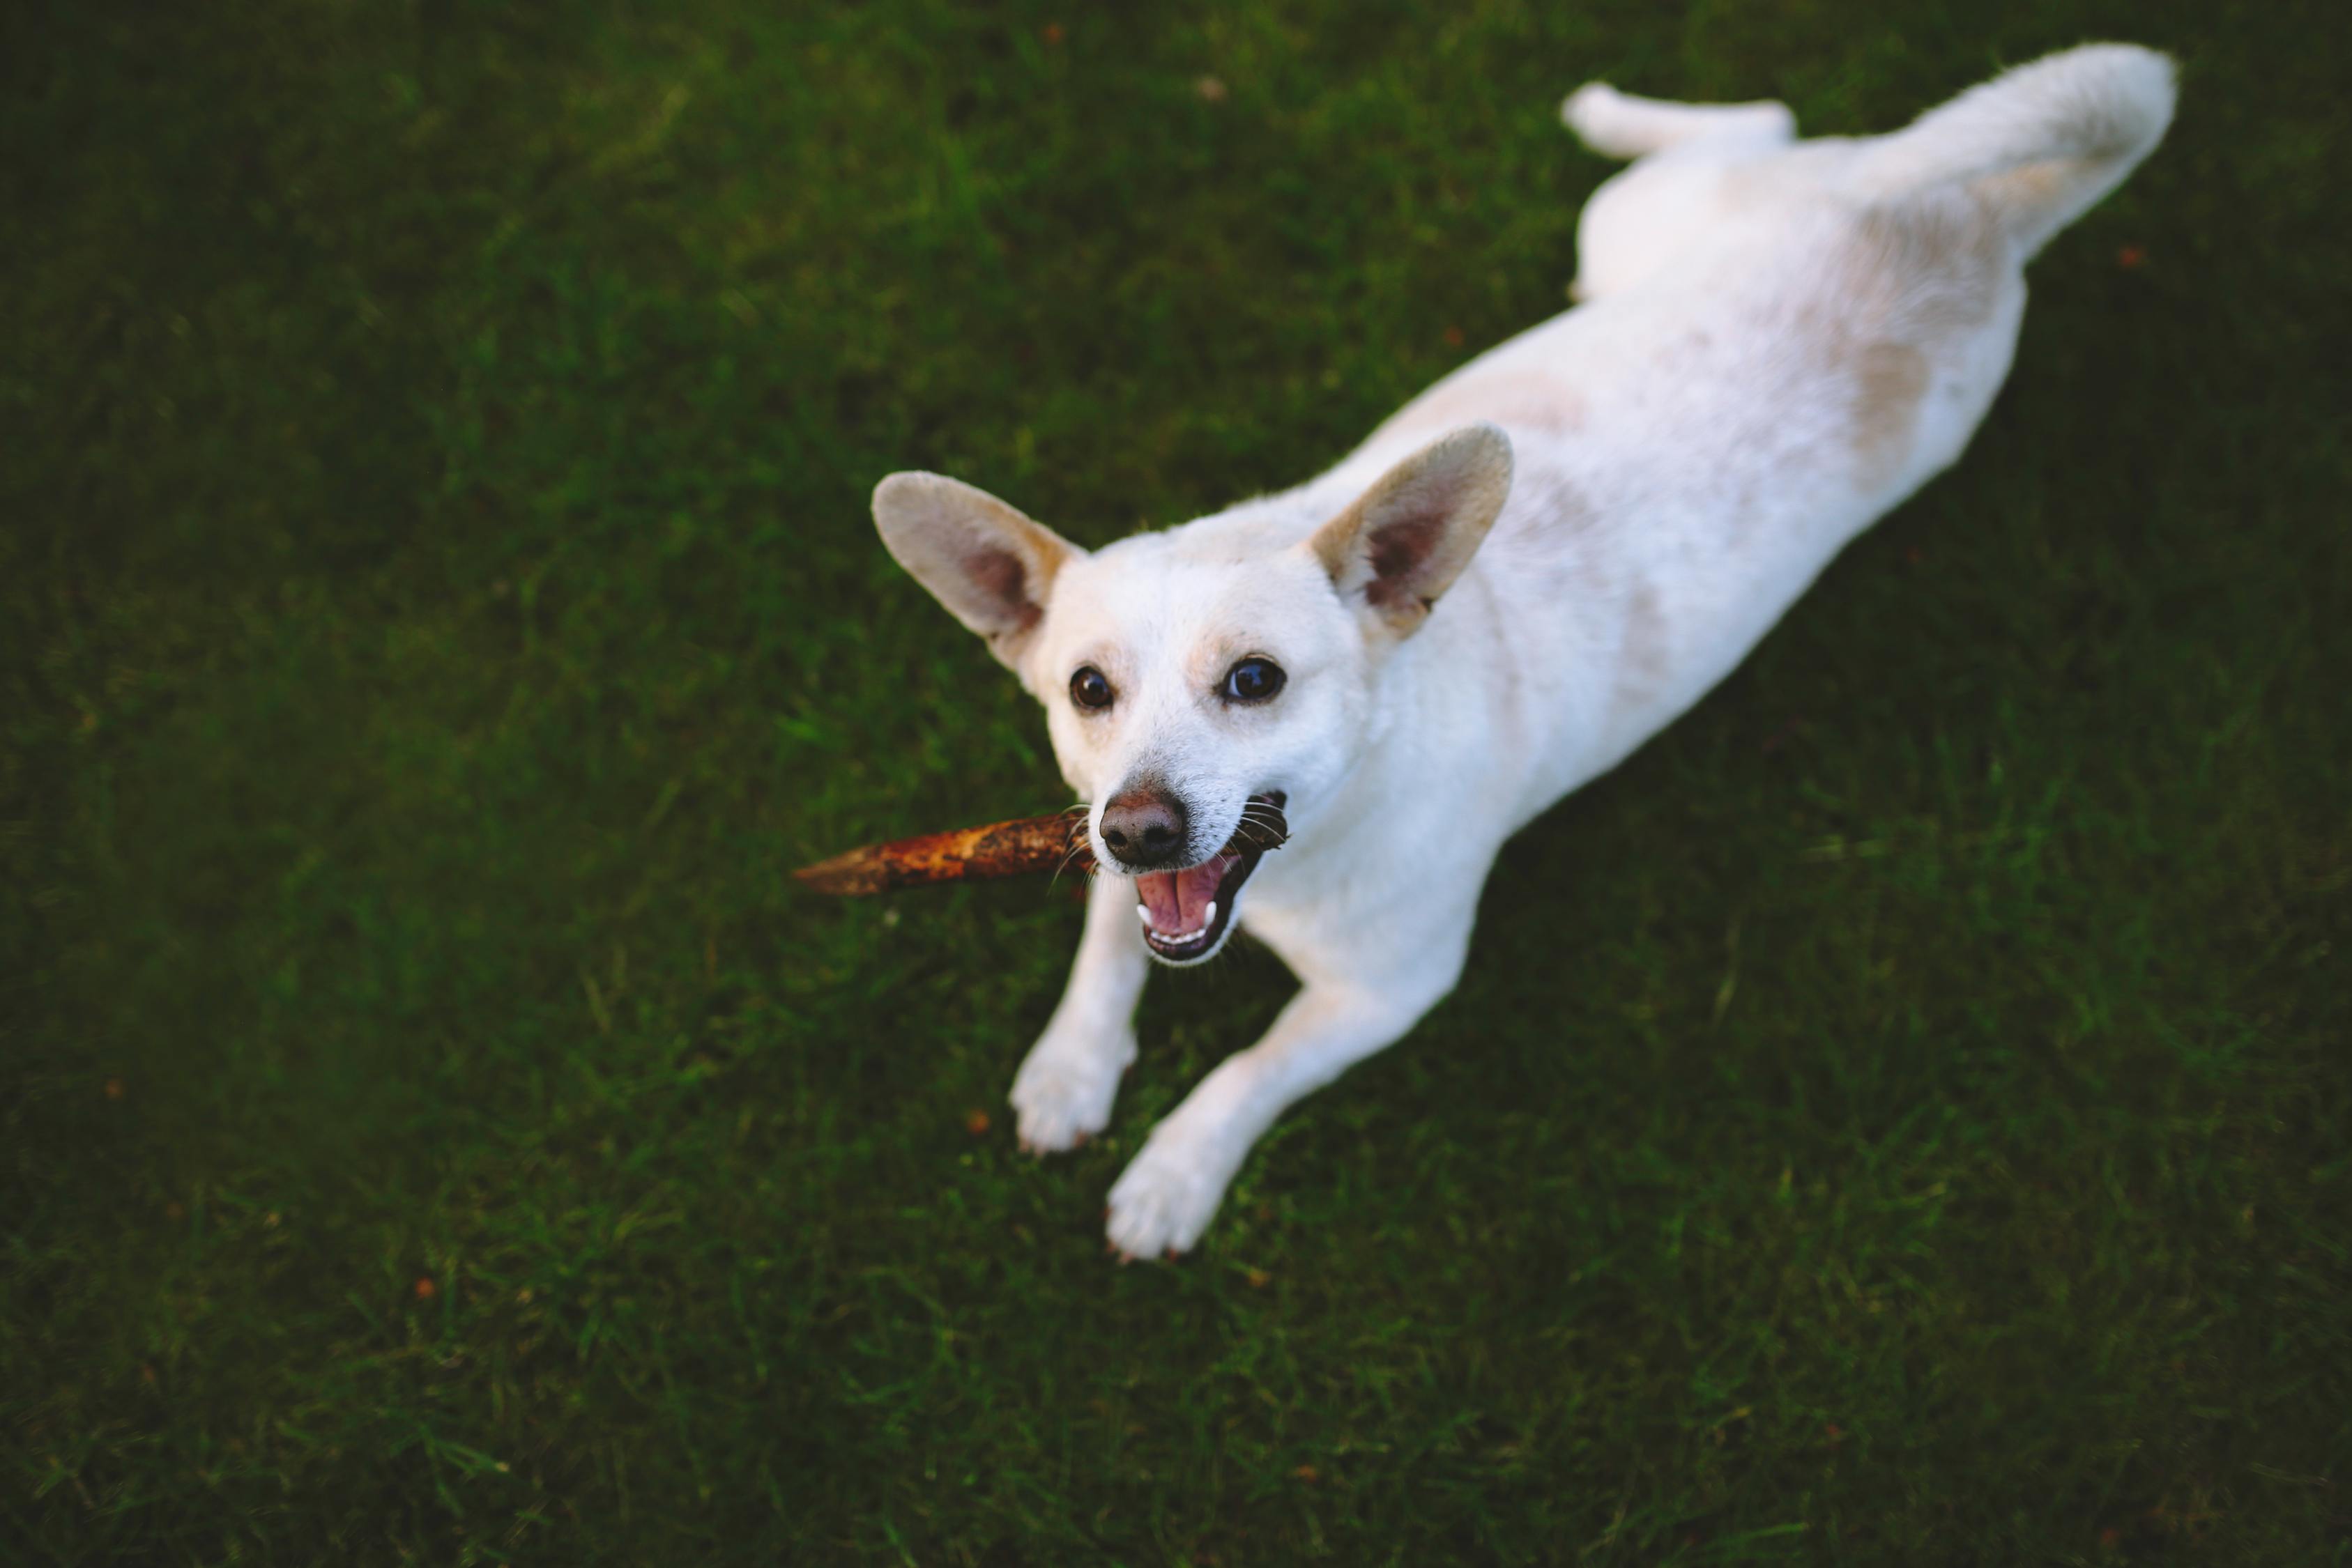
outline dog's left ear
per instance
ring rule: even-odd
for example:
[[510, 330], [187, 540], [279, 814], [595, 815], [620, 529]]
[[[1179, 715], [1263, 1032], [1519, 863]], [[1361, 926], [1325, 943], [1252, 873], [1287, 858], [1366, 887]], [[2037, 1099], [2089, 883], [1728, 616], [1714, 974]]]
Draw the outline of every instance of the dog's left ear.
[[1477, 423], [1454, 432], [1397, 464], [1346, 510], [1318, 529], [1307, 543], [1345, 600], [1361, 605], [1389, 633], [1401, 638], [1417, 630], [1435, 603], [1467, 565], [1498, 515], [1509, 492], [1514, 462], [1508, 438], [1492, 423]]
[[1054, 579], [1062, 565], [1085, 552], [985, 491], [940, 475], [902, 471], [883, 479], [873, 495], [873, 512], [884, 543], [892, 556], [967, 627], [984, 637], [997, 658], [1016, 672], [1031, 634], [1043, 617]]

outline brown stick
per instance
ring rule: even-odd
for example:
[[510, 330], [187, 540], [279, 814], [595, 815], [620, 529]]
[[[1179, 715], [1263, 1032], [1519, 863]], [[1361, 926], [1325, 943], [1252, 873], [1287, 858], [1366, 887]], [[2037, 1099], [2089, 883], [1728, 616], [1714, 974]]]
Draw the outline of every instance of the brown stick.
[[[872, 894], [905, 886], [1046, 873], [1066, 869], [1084, 874], [1096, 864], [1086, 831], [1087, 815], [1081, 810], [1012, 821], [866, 846], [797, 870], [794, 876], [818, 893], [854, 896]], [[1279, 808], [1264, 798], [1255, 800], [1231, 846], [1262, 852], [1279, 846], [1287, 836]]]
[[1050, 872], [1064, 865], [1084, 873], [1094, 862], [1083, 835], [1086, 819], [1082, 813], [1055, 813], [866, 846], [798, 870], [794, 876], [818, 892], [845, 895], [866, 895], [903, 886]]

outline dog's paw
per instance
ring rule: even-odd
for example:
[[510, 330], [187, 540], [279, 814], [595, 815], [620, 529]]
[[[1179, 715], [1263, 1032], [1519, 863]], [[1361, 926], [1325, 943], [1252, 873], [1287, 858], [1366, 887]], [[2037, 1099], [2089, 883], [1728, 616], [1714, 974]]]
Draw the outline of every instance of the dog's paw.
[[1108, 1238], [1122, 1258], [1150, 1258], [1187, 1251], [1195, 1244], [1216, 1211], [1234, 1172], [1236, 1163], [1199, 1141], [1155, 1134], [1114, 1186], [1109, 1196]]
[[1072, 1149], [1107, 1127], [1120, 1076], [1135, 1054], [1132, 1043], [1108, 1051], [1068, 1049], [1043, 1040], [1031, 1052], [1017, 1073], [1008, 1100], [1016, 1112], [1017, 1138], [1022, 1148], [1039, 1154]]

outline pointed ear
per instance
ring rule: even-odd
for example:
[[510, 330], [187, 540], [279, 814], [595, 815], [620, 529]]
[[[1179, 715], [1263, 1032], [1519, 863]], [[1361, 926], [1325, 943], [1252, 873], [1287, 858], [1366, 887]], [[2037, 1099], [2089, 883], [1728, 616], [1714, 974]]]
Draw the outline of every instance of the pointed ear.
[[1478, 423], [1457, 430], [1397, 464], [1345, 511], [1322, 527], [1307, 542], [1345, 601], [1360, 605], [1394, 636], [1411, 635], [1468, 563], [1495, 521], [1509, 492], [1513, 463], [1509, 439], [1493, 424]]
[[876, 488], [872, 505], [877, 527], [887, 551], [967, 627], [984, 637], [998, 659], [1016, 670], [1030, 634], [1043, 616], [1055, 577], [1062, 564], [1085, 553], [1004, 502], [957, 480], [927, 472], [902, 472], [887, 476]]

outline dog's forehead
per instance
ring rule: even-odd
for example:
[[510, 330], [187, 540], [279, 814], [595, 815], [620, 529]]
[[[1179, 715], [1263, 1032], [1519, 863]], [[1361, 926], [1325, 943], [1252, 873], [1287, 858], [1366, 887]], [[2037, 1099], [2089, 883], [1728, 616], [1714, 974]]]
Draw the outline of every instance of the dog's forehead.
[[1329, 599], [1328, 580], [1309, 559], [1248, 537], [1202, 537], [1185, 529], [1125, 538], [1065, 568], [1055, 584], [1055, 640], [1066, 645], [1107, 641], [1135, 658], [1180, 657], [1217, 639], [1306, 632], [1318, 602]]

